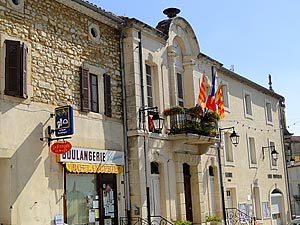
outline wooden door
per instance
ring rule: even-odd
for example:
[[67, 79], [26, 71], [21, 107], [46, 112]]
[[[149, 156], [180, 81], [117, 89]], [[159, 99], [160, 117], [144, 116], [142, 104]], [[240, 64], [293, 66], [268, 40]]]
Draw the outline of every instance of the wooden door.
[[186, 219], [192, 222], [193, 220], [192, 202], [191, 189], [191, 180], [190, 167], [187, 163], [183, 164], [184, 183], [185, 198], [186, 210]]

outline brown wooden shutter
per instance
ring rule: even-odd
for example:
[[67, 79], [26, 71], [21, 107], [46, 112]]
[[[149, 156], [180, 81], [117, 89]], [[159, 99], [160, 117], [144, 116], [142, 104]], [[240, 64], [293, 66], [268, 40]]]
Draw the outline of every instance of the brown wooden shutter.
[[22, 47], [22, 62], [20, 74], [21, 76], [20, 80], [21, 82], [20, 87], [21, 91], [20, 93], [20, 97], [26, 98], [28, 97], [27, 94], [27, 57], [28, 49], [23, 42]]
[[8, 95], [15, 96], [19, 97], [21, 93], [20, 94], [21, 84], [21, 75], [20, 73], [21, 69], [21, 65], [23, 62], [21, 59], [22, 56], [21, 51], [21, 46], [19, 41], [15, 41], [7, 40], [5, 41], [6, 47], [5, 70], [5, 94]]
[[109, 75], [105, 73], [103, 76], [104, 82], [104, 98], [105, 112], [104, 112], [106, 116], [107, 116], [111, 117], [112, 115], [111, 102], [111, 80], [110, 75]]
[[81, 67], [81, 107], [82, 111], [88, 112], [91, 110], [90, 97], [90, 83], [89, 70]]

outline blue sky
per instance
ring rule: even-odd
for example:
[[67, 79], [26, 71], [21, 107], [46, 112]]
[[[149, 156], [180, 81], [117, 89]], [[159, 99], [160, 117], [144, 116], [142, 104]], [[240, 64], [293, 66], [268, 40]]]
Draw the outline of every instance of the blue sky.
[[298, 88], [300, 88], [300, 15], [299, 11], [300, 7], [300, 0], [294, 0], [285, 1], [279, 0], [253, 0], [249, 1], [233, 0], [210, 0], [206, 1], [198, 0], [153, 0], [149, 1], [133, 0], [89, 0], [93, 3], [105, 10], [120, 16], [132, 17], [138, 19], [151, 26], [155, 27], [158, 22], [166, 18], [162, 11], [166, 8], [171, 7], [175, 7], [181, 10], [180, 16], [186, 19], [194, 29], [202, 52], [219, 61], [228, 69], [234, 65], [235, 72], [265, 87], [268, 87], [268, 74], [272, 75], [273, 88], [275, 92], [285, 97], [286, 101], [286, 117], [290, 132], [300, 136], [300, 116], [298, 102]]

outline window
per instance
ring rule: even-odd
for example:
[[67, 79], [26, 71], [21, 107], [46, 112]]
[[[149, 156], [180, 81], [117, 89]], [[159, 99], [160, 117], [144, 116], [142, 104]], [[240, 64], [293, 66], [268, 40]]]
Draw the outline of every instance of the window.
[[277, 149], [275, 147], [275, 143], [271, 141], [269, 142], [270, 144], [268, 145], [273, 147], [268, 148], [269, 150], [269, 155], [271, 162], [271, 168], [273, 169], [277, 168], [277, 160], [276, 160], [272, 157], [271, 153], [273, 149]]
[[258, 220], [262, 219], [262, 212], [261, 207], [260, 194], [259, 187], [254, 187], [253, 190], [254, 199], [255, 207], [255, 211], [256, 219], [260, 219]]
[[255, 139], [253, 137], [249, 137], [248, 140], [248, 146], [249, 150], [248, 148], [250, 159], [250, 165], [257, 164], [256, 148], [255, 147]]
[[244, 99], [245, 115], [247, 117], [252, 117], [252, 104], [251, 97], [250, 93], [245, 92], [244, 95]]
[[184, 107], [184, 102], [183, 87], [183, 78], [181, 73], [177, 73], [177, 85], [178, 101], [178, 105]]
[[91, 104], [91, 111], [94, 112], [98, 113], [99, 112], [98, 89], [98, 79], [97, 75], [91, 74], [90, 75], [90, 84], [91, 90], [90, 88]]
[[272, 106], [270, 102], [266, 102], [265, 108], [266, 112], [266, 117], [267, 123], [272, 123]]
[[233, 161], [233, 153], [232, 144], [230, 138], [230, 132], [229, 134], [228, 132], [224, 134], [224, 138], [225, 150], [225, 156], [226, 162], [232, 163]]
[[[89, 69], [83, 68], [82, 66], [81, 71], [81, 105], [82, 111], [87, 112], [94, 112], [99, 113], [99, 83], [98, 76], [89, 72]], [[104, 94], [104, 114], [107, 116], [111, 117], [112, 113], [111, 108], [111, 97], [110, 76], [107, 74], [103, 74]]]
[[27, 57], [28, 49], [24, 43], [17, 41], [5, 40], [6, 47], [5, 68], [5, 89], [4, 93], [7, 95], [24, 98], [27, 98], [27, 84], [26, 80], [27, 72]]
[[262, 204], [263, 218], [266, 219], [271, 218], [269, 203], [267, 202], [262, 202]]
[[106, 224], [117, 224], [118, 214], [117, 188], [116, 181], [116, 174], [82, 174], [66, 173], [66, 206], [66, 219], [68, 224]]
[[148, 65], [146, 65], [146, 81], [147, 95], [147, 99], [148, 105], [149, 107], [153, 107], [153, 89], [152, 72], [151, 67]]
[[222, 84], [222, 91], [224, 107], [229, 108], [229, 104], [228, 89], [228, 85], [224, 84]]

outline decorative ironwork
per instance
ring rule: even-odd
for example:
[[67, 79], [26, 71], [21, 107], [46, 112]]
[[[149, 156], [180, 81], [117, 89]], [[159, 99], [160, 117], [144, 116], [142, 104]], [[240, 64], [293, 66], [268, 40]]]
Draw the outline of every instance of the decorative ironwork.
[[[173, 223], [164, 218], [160, 216], [151, 216], [150, 219], [151, 219], [151, 223], [150, 225], [173, 225]], [[131, 223], [130, 225], [149, 225], [148, 222], [147, 220], [140, 217], [131, 217]], [[129, 225], [128, 223], [128, 218], [126, 217], [121, 217], [120, 220], [120, 225]]]
[[252, 217], [241, 211], [235, 208], [227, 208], [225, 209], [226, 213], [226, 221], [228, 225], [232, 225], [241, 224], [246, 225], [254, 224], [255, 220], [255, 217]]
[[300, 204], [300, 195], [293, 195], [293, 197], [296, 203], [299, 204]]
[[196, 110], [197, 108], [196, 107], [188, 109], [184, 108], [181, 112], [171, 113], [169, 111], [165, 112], [165, 116], [169, 116], [170, 122], [169, 134], [191, 133], [196, 134], [207, 136], [216, 136], [217, 132], [217, 129], [216, 129], [219, 118], [217, 114], [213, 112], [208, 112], [204, 114], [199, 113], [198, 114]]

